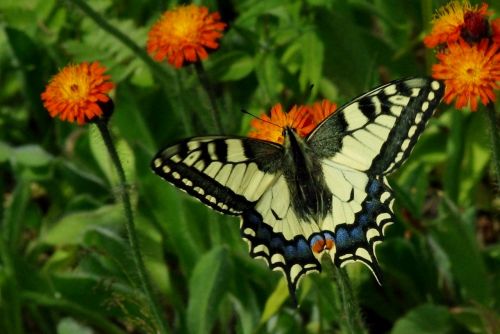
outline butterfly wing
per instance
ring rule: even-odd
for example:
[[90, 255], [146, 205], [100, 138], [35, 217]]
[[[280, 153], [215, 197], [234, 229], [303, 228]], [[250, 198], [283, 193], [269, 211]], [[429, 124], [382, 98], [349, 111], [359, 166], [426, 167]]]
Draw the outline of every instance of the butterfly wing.
[[395, 81], [379, 87], [355, 99], [337, 111], [318, 126], [307, 138], [310, 147], [320, 157], [326, 182], [332, 193], [332, 212], [321, 224], [321, 230], [330, 232], [334, 235], [335, 247], [330, 253], [334, 263], [341, 266], [351, 261], [360, 261], [367, 265], [379, 280], [379, 271], [375, 255], [375, 246], [382, 240], [385, 227], [393, 222], [394, 216], [392, 209], [393, 194], [384, 177], [399, 167], [407, 157], [432, 114], [443, 97], [444, 87], [440, 82], [423, 78], [415, 78], [406, 80]]
[[248, 138], [215, 136], [188, 139], [180, 142], [161, 151], [153, 158], [151, 167], [155, 173], [182, 190], [193, 196], [209, 207], [224, 214], [235, 215], [240, 215], [247, 210], [253, 208], [255, 203], [268, 188], [279, 173], [279, 162], [283, 153], [280, 145]]

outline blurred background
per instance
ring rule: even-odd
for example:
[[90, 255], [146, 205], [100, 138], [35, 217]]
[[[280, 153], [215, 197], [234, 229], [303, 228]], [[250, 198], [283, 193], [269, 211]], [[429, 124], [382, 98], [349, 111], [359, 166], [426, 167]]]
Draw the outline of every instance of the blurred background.
[[[325, 273], [305, 277], [298, 291], [299, 309], [293, 307], [282, 274], [270, 271], [262, 261], [251, 259], [239, 234], [239, 219], [218, 215], [161, 180], [149, 170], [150, 159], [159, 149], [184, 137], [216, 133], [209, 114], [210, 103], [192, 66], [176, 69], [164, 62], [162, 80], [132, 49], [81, 10], [78, 1], [40, 0], [1, 0], [0, 5], [0, 211], [0, 333], [154, 333], [153, 321], [140, 291], [126, 239], [121, 202], [117, 201], [118, 179], [94, 125], [79, 126], [50, 118], [39, 97], [51, 76], [67, 64], [96, 60], [106, 66], [117, 88], [111, 93], [116, 107], [110, 125], [129, 181], [142, 252], [156, 293], [171, 333], [349, 333], [333, 277]], [[368, 333], [499, 333], [500, 255], [500, 200], [494, 180], [487, 120], [483, 112], [460, 111], [442, 104], [404, 166], [389, 179], [396, 195], [396, 223], [387, 229], [387, 240], [376, 248], [383, 275], [383, 286], [379, 286], [367, 268], [357, 263], [346, 265]], [[378, 84], [403, 77], [429, 75], [435, 54], [423, 47], [422, 38], [428, 32], [434, 10], [446, 2], [442, 1], [355, 0], [221, 1], [194, 1], [220, 13], [228, 26], [218, 48], [203, 64], [214, 89], [226, 134], [247, 135], [251, 117], [240, 113], [241, 108], [258, 115], [280, 101], [284, 106], [309, 103], [326, 98], [340, 105]], [[148, 31], [164, 11], [175, 6], [176, 1], [95, 0], [85, 2], [108, 24], [126, 34], [140, 48], [144, 50]], [[500, 4], [491, 2], [490, 9], [500, 12]]]

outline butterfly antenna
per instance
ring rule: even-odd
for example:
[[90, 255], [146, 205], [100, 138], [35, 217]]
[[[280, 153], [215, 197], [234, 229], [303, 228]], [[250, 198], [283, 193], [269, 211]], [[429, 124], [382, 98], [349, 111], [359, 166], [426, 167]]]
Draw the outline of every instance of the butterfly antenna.
[[260, 121], [267, 123], [280, 128], [281, 129], [282, 127], [277, 124], [267, 120], [263, 119], [262, 118], [255, 115], [251, 113], [244, 109], [241, 109], [240, 111], [245, 114], [249, 115], [259, 120]]

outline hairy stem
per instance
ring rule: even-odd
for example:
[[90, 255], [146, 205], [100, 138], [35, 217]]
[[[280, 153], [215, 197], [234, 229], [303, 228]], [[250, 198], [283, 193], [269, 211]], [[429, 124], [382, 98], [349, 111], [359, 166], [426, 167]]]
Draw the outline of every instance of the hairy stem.
[[492, 160], [496, 174], [496, 186], [500, 188], [500, 145], [499, 130], [498, 121], [495, 108], [495, 104], [491, 101], [487, 106], [487, 114], [491, 128], [490, 132], [492, 145]]
[[139, 243], [136, 232], [132, 208], [124, 170], [109, 131], [106, 120], [102, 119], [98, 119], [96, 123], [112, 161], [117, 171], [120, 182], [120, 191], [121, 199], [123, 203], [126, 220], [126, 229], [129, 243], [132, 251], [132, 255], [138, 276], [140, 285], [148, 303], [159, 331], [161, 333], [169, 333], [163, 317], [161, 316], [160, 309], [154, 298], [151, 285], [149, 281], [140, 249]]
[[223, 129], [220, 118], [220, 112], [217, 105], [215, 95], [213, 88], [201, 62], [202, 61], [198, 61], [193, 64], [195, 68], [199, 79], [209, 98], [211, 106], [211, 113], [214, 124], [216, 129], [219, 133], [223, 133]]
[[358, 303], [357, 304], [357, 299], [354, 293], [348, 276], [345, 269], [339, 268], [335, 265], [335, 281], [337, 285], [338, 291], [340, 295], [340, 304], [343, 315], [346, 321], [347, 328], [349, 332], [354, 334], [363, 333], [368, 333], [364, 325]]

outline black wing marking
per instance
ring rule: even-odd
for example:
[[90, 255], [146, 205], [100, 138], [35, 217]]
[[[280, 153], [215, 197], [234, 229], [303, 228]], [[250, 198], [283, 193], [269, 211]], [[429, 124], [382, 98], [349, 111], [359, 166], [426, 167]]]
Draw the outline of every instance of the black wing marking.
[[355, 99], [341, 108], [319, 125], [307, 138], [308, 143], [319, 156], [329, 159], [337, 163], [375, 176], [388, 174], [398, 168], [407, 157], [425, 127], [426, 123], [443, 97], [444, 91], [444, 85], [438, 81], [425, 78], [415, 78], [404, 80], [398, 80], [379, 87]]
[[154, 172], [177, 187], [185, 191], [213, 209], [228, 215], [240, 215], [246, 210], [253, 208], [254, 204], [272, 183], [279, 172], [279, 164], [282, 153], [282, 147], [273, 143], [246, 138], [234, 137], [200, 137], [182, 141], [159, 152], [153, 159], [151, 165]]

